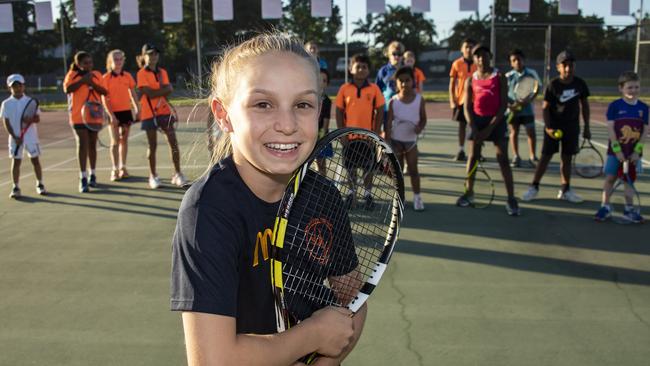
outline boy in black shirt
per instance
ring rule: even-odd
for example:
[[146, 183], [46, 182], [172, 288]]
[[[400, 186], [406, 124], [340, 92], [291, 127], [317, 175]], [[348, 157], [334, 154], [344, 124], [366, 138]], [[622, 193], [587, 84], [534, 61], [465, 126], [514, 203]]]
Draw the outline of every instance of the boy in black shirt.
[[583, 138], [588, 139], [592, 137], [589, 126], [590, 120], [590, 110], [588, 100], [590, 94], [587, 85], [581, 78], [574, 76], [575, 66], [575, 58], [571, 52], [564, 50], [556, 57], [556, 65], [559, 76], [551, 80], [545, 89], [543, 105], [543, 111], [545, 130], [541, 159], [537, 166], [532, 184], [522, 197], [523, 201], [530, 201], [536, 198], [539, 191], [539, 184], [554, 154], [561, 150], [561, 188], [556, 198], [574, 203], [584, 202], [582, 198], [570, 189], [571, 167], [571, 162], [574, 155], [578, 153], [580, 129], [579, 119], [581, 110], [584, 124]]

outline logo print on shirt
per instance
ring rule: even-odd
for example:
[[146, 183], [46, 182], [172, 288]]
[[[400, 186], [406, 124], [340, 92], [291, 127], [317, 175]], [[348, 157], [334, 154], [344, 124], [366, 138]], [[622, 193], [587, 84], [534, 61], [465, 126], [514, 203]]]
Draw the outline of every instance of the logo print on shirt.
[[633, 142], [635, 142], [639, 140], [641, 135], [640, 131], [637, 129], [635, 129], [630, 126], [623, 126], [621, 129], [621, 136], [618, 141], [622, 144], [627, 144]]
[[562, 95], [559, 98], [560, 103], [564, 103], [570, 100], [579, 95], [579, 93], [574, 89], [568, 89], [564, 90]]
[[256, 236], [255, 249], [254, 247], [253, 261], [252, 266], [254, 267], [258, 266], [259, 262], [259, 249], [261, 246], [262, 256], [264, 261], [269, 260], [269, 249], [268, 245], [272, 242], [273, 238], [273, 231], [267, 228], [263, 231], [258, 232]]

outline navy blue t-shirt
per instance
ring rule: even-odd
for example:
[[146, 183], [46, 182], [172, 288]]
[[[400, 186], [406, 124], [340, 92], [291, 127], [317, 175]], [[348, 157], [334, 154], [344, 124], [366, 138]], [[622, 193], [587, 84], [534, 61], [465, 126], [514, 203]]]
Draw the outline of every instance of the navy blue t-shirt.
[[238, 173], [233, 161], [231, 157], [225, 159], [189, 189], [183, 198], [173, 239], [171, 291], [171, 309], [177, 311], [191, 311], [236, 317], [237, 333], [271, 334], [276, 332], [274, 304], [270, 281], [269, 257], [273, 226], [279, 203], [268, 203], [258, 198], [246, 185]]

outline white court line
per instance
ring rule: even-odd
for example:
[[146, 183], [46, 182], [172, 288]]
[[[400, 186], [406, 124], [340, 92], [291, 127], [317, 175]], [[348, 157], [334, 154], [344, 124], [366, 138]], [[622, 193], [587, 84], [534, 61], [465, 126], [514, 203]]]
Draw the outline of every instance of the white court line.
[[[74, 172], [78, 171], [78, 168], [63, 168], [57, 169], [49, 166], [48, 171], [57, 172]], [[149, 166], [127, 166], [127, 170], [131, 171], [150, 170]], [[183, 169], [204, 169], [208, 167], [208, 165], [182, 165]], [[173, 169], [173, 166], [170, 165], [164, 166], [157, 165], [156, 168], [162, 170], [169, 169]], [[102, 168], [97, 168], [96, 171], [111, 171], [113, 167], [104, 167]]]
[[[51, 171], [60, 166], [69, 163], [69, 162], [77, 160], [77, 156], [74, 157], [47, 167], [43, 168], [43, 172], [47, 171]], [[129, 141], [143, 135], [147, 131], [141, 131], [137, 133], [129, 136]], [[5, 186], [13, 183], [12, 179], [8, 180], [0, 183], [0, 188]], [[20, 180], [30, 177], [34, 175], [33, 170], [32, 172], [20, 176]], [[100, 146], [97, 150], [98, 152], [101, 151], [108, 149]], [[63, 140], [59, 140], [56, 144], [69, 139], [71, 138], [68, 138]], [[12, 171], [9, 171], [10, 176]], [[24, 169], [24, 163], [23, 166]], [[77, 170], [79, 169], [74, 169]]]

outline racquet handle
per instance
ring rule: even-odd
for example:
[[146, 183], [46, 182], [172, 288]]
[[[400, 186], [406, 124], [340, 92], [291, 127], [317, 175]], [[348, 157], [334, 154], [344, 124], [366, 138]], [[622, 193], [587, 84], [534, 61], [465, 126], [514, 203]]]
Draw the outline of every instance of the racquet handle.
[[629, 172], [629, 160], [628, 162], [627, 160], [623, 162], [623, 172], [624, 174], [628, 174]]

